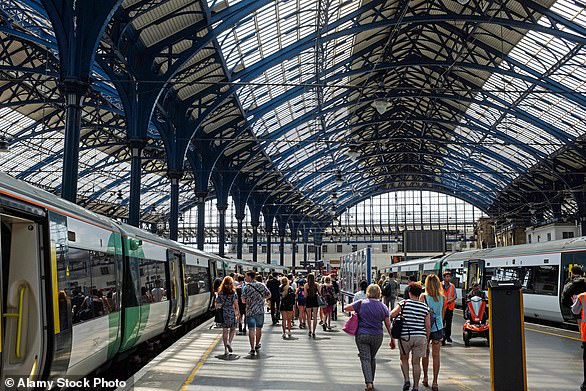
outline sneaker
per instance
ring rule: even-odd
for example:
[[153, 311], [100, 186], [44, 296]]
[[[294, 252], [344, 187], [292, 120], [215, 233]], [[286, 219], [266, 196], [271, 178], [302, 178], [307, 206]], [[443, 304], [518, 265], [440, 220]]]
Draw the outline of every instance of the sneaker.
[[257, 352], [253, 349], [254, 350], [250, 350], [249, 353], [250, 356], [254, 356], [256, 353]]
[[448, 343], [452, 343], [453, 342], [451, 338], [447, 337], [449, 338], [446, 338], [446, 340]]
[[282, 339], [286, 339], [286, 335], [284, 332], [282, 335]]
[[321, 319], [319, 322], [319, 325], [323, 325], [323, 321]]
[[410, 381], [405, 381], [402, 390], [405, 391], [409, 391], [410, 387]]
[[231, 346], [232, 345], [227, 345], [227, 349], [231, 354], [233, 351], [233, 350]]
[[257, 351], [261, 349], [261, 345], [260, 343], [256, 345], [254, 350]]
[[288, 332], [288, 338], [291, 338], [292, 334], [291, 332]]

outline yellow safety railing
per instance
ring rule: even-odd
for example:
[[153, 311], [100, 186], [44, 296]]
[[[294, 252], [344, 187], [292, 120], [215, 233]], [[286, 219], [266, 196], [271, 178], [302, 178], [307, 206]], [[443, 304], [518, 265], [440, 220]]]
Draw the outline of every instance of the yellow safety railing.
[[23, 316], [24, 298], [25, 293], [27, 288], [24, 285], [19, 288], [19, 299], [18, 312], [14, 313], [6, 313], [2, 315], [6, 318], [17, 318], [17, 338], [15, 350], [15, 355], [17, 359], [20, 359], [22, 356], [21, 348], [22, 340]]

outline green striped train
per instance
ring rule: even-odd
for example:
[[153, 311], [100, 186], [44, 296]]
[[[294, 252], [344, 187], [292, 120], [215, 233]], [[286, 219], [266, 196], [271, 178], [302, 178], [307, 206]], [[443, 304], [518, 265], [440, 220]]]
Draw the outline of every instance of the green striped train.
[[48, 380], [66, 376], [73, 378], [82, 377], [125, 356], [143, 342], [186, 327], [196, 318], [210, 311], [212, 280], [232, 272], [242, 272], [251, 269], [267, 273], [275, 270], [285, 272], [281, 267], [224, 258], [188, 247], [94, 213], [4, 174], [0, 174], [0, 250], [2, 266], [0, 270], [0, 377], [26, 376], [34, 380]]

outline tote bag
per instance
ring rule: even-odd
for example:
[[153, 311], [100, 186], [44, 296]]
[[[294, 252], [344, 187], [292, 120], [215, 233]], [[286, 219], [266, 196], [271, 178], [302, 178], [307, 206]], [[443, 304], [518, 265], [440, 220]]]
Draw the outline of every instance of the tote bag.
[[[342, 330], [348, 334], [352, 336], [355, 336], [358, 330], [359, 320], [358, 313], [360, 310], [361, 305], [358, 306], [358, 311], [352, 313], [350, 317], [346, 322]], [[361, 301], [357, 302], [361, 304]]]

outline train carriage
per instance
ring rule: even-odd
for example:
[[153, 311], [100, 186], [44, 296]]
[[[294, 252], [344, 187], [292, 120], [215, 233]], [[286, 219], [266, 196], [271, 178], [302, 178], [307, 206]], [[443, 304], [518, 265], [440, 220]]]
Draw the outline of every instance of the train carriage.
[[486, 291], [488, 281], [493, 280], [501, 281], [517, 279], [522, 285], [525, 317], [548, 320], [556, 323], [572, 322], [572, 316], [568, 308], [561, 306], [561, 294], [564, 286], [571, 276], [571, 266], [579, 265], [586, 269], [586, 237], [581, 237], [547, 242], [477, 250], [451, 254], [434, 258], [427, 258], [398, 263], [391, 266], [390, 271], [398, 273], [401, 281], [401, 289], [405, 288], [410, 274], [416, 274], [418, 279], [431, 272], [441, 275], [443, 271], [450, 271], [455, 285], [459, 303], [463, 305], [463, 292], [468, 292], [473, 282], [479, 282]]

